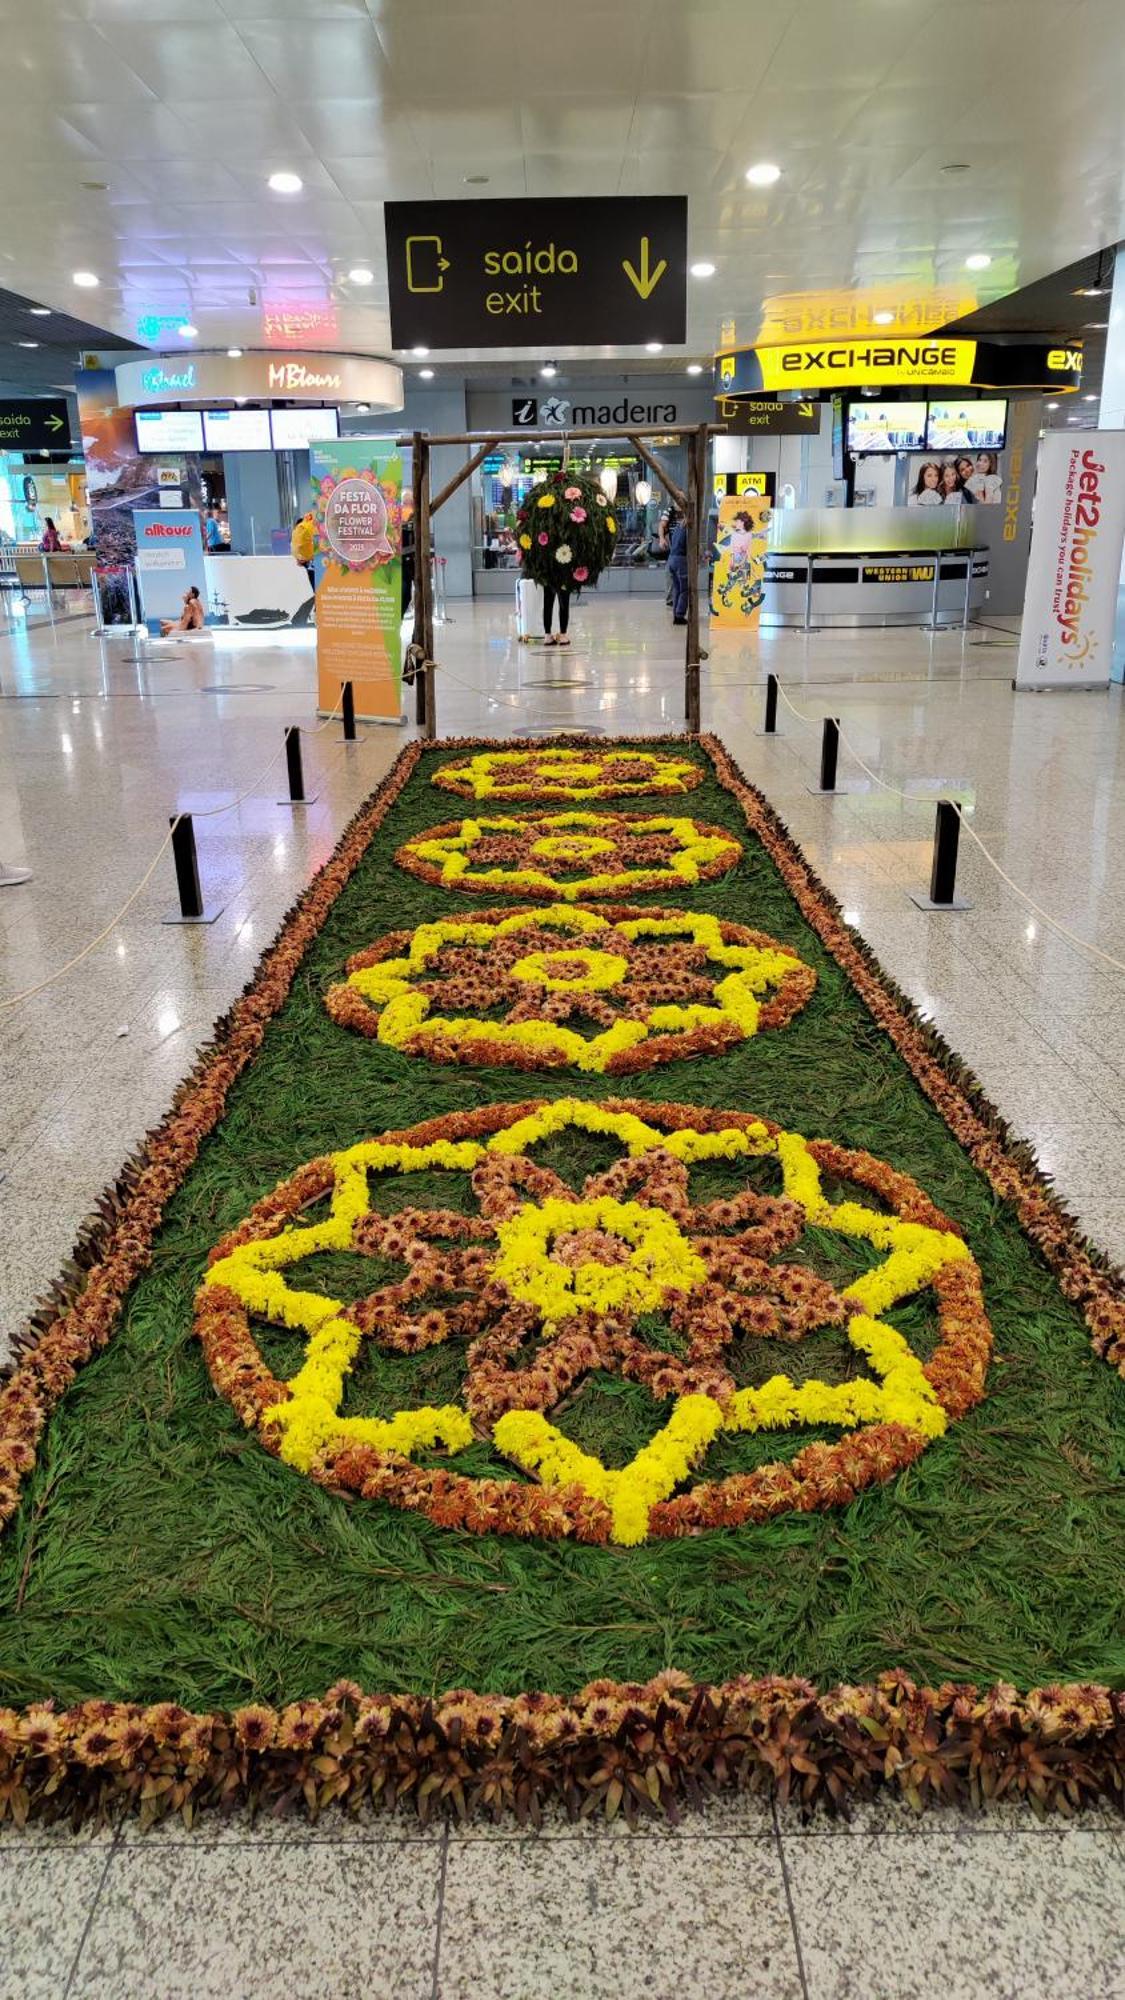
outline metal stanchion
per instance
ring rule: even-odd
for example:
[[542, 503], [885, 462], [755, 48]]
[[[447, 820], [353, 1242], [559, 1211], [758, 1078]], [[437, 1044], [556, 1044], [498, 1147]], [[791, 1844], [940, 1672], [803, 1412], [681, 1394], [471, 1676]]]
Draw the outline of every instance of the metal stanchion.
[[973, 578], [973, 551], [966, 551], [966, 573], [963, 612], [963, 629], [967, 631], [970, 618], [970, 603], [971, 585]]
[[9, 867], [0, 860], [0, 888], [12, 886], [17, 886], [32, 880], [32, 870]]
[[938, 627], [938, 608], [941, 562], [940, 551], [933, 551], [934, 572], [933, 589], [932, 595], [930, 629], [936, 631]]
[[221, 914], [223, 905], [204, 907], [199, 877], [197, 854], [191, 814], [171, 815], [173, 857], [176, 873], [179, 907], [165, 915], [161, 921], [166, 925], [200, 924], [209, 925]]
[[754, 733], [759, 735], [774, 736], [780, 734], [777, 729], [778, 677], [772, 673], [767, 674], [765, 707], [763, 727]]
[[314, 803], [317, 795], [307, 795], [304, 786], [301, 740], [301, 731], [298, 725], [286, 726], [284, 733], [289, 791], [289, 797], [278, 800], [279, 804], [305, 805]]
[[909, 892], [911, 901], [919, 908], [926, 911], [966, 910], [972, 907], [969, 901], [956, 895], [955, 888], [961, 814], [959, 806], [952, 801], [942, 800], [937, 803], [930, 887], [928, 896], [918, 892]]
[[56, 622], [53, 605], [53, 599], [48, 556], [43, 553], [41, 560], [44, 577], [44, 586], [47, 609], [50, 621], [53, 627]]
[[96, 568], [92, 566], [90, 574], [93, 610], [96, 634], [100, 635], [104, 633], [105, 625], [99, 582]]
[[846, 789], [837, 784], [837, 771], [839, 748], [839, 718], [825, 717], [823, 722], [819, 784], [806, 788], [814, 795], [836, 795]]
[[353, 684], [350, 680], [343, 682], [342, 697], [342, 713], [344, 741], [357, 741], [355, 718]]
[[807, 558], [806, 565], [806, 580], [804, 618], [804, 629], [807, 634], [811, 629], [812, 590], [813, 584], [813, 558], [810, 552]]

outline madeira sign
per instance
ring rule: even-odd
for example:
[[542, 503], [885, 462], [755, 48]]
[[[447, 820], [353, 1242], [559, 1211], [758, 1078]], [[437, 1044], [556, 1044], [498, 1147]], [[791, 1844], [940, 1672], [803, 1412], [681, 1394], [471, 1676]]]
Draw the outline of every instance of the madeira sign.
[[681, 342], [686, 338], [687, 197], [598, 197], [573, 200], [548, 199], [388, 203], [385, 211], [392, 342], [395, 347], [563, 347], [606, 343]]

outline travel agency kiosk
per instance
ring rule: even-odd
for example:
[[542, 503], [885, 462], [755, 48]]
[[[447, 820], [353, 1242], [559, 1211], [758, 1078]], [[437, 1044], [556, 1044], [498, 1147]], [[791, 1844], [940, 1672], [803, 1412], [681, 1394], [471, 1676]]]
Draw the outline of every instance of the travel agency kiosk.
[[[367, 434], [387, 430], [381, 419], [404, 408], [401, 369], [383, 360], [327, 352], [247, 351], [239, 353], [149, 356], [79, 373], [78, 386], [98, 569], [133, 574], [140, 602], [127, 607], [153, 630], [179, 615], [185, 588], [198, 587], [208, 627], [242, 635], [311, 627], [313, 602], [308, 579], [289, 551], [292, 523], [311, 506], [310, 449], [340, 437], [342, 412]], [[215, 549], [207, 549], [204, 517], [215, 506], [218, 524]]]
[[[1074, 392], [1081, 384], [1081, 350], [1037, 343], [982, 341], [932, 334], [897, 335], [876, 329], [842, 338], [724, 348], [715, 358], [714, 419], [727, 433], [715, 440], [716, 484], [721, 494], [714, 612], [720, 623], [739, 623], [739, 602], [764, 624], [805, 626], [964, 625], [987, 608], [996, 616], [1020, 611], [1026, 574], [1042, 394]], [[766, 482], [770, 504], [754, 498], [754, 480]]]

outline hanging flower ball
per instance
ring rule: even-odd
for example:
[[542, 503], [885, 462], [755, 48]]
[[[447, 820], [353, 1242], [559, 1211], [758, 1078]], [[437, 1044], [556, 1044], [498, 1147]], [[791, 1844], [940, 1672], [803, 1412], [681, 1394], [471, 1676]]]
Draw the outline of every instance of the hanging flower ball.
[[539, 481], [525, 497], [526, 525], [521, 521], [518, 543], [522, 576], [547, 587], [558, 583], [561, 569], [568, 579], [595, 587], [601, 572], [613, 560], [615, 529], [612, 515], [606, 512], [606, 500], [588, 474], [572, 467]]

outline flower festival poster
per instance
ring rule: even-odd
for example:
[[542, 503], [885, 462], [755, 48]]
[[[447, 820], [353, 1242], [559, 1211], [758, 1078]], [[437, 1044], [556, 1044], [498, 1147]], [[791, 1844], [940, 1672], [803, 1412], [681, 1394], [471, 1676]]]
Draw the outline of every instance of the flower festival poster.
[[342, 682], [351, 680], [356, 714], [369, 719], [401, 722], [401, 575], [402, 455], [394, 440], [348, 437], [310, 445], [311, 505], [318, 533], [315, 563], [319, 710], [328, 714], [339, 706]]

